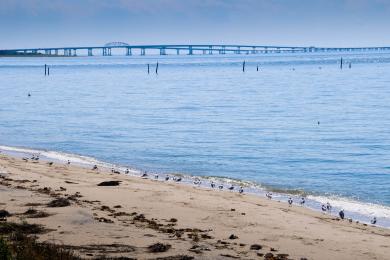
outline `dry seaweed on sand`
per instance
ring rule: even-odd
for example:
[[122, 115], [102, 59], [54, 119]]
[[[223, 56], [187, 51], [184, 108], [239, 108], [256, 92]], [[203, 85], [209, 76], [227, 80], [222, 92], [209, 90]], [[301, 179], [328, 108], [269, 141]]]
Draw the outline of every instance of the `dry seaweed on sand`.
[[20, 233], [25, 235], [28, 234], [41, 234], [45, 232], [46, 231], [43, 227], [42, 225], [34, 224], [30, 224], [26, 222], [19, 223], [11, 222], [3, 222], [5, 223], [0, 223], [0, 235], [9, 235], [13, 233]]
[[148, 247], [148, 251], [154, 253], [160, 252], [164, 252], [168, 251], [171, 247], [172, 246], [168, 244], [156, 243], [154, 244], [153, 244]]
[[[4, 259], [8, 260], [15, 259], [51, 259], [55, 260], [59, 259], [64, 260], [82, 260], [78, 256], [74, 255], [72, 251], [63, 248], [62, 246], [53, 244], [37, 242], [35, 235], [32, 237], [26, 236], [26, 232], [25, 228], [21, 228], [20, 224], [13, 223], [8, 227], [12, 226], [12, 235], [7, 237], [0, 237], [0, 259]], [[26, 227], [31, 224], [22, 224]]]
[[68, 200], [70, 199], [64, 198], [58, 198], [53, 200], [46, 205], [49, 207], [65, 207], [71, 205], [70, 201]]
[[46, 212], [37, 210], [32, 208], [29, 209], [25, 212], [22, 214], [24, 215], [28, 218], [42, 218], [50, 216], [50, 214]]

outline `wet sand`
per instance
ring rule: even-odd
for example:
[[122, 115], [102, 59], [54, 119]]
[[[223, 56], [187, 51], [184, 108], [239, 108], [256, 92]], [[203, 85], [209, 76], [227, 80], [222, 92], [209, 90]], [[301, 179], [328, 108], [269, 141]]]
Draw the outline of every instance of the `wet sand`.
[[[49, 230], [44, 234], [39, 235], [39, 240], [62, 245], [73, 250], [83, 257], [92, 258], [103, 255], [113, 257], [123, 256], [140, 259], [152, 259], [168, 257], [167, 259], [187, 259], [185, 258], [168, 258], [175, 256], [188, 256], [197, 259], [226, 259], [230, 258], [255, 259], [387, 259], [390, 254], [390, 230], [340, 219], [295, 205], [290, 207], [285, 203], [269, 200], [252, 195], [207, 189], [176, 183], [172, 181], [164, 182], [112, 173], [107, 169], [92, 170], [77, 166], [55, 163], [51, 165], [43, 161], [27, 161], [1, 154], [0, 159], [0, 209], [5, 209], [13, 215], [6, 220], [17, 222], [25, 220], [29, 223], [43, 224]], [[103, 181], [119, 181], [119, 186], [97, 186]], [[29, 209], [35, 210], [32, 215], [23, 214]]]

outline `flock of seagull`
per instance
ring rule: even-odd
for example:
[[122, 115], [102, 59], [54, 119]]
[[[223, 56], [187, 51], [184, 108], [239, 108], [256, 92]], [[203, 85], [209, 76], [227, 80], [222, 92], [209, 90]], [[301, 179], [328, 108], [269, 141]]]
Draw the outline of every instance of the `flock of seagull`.
[[[330, 214], [332, 210], [332, 205], [328, 201], [326, 204], [322, 204], [321, 209], [324, 213], [328, 212]], [[164, 181], [172, 180], [176, 182], [181, 182], [183, 177], [177, 176], [173, 176], [165, 175]], [[211, 181], [210, 186], [213, 189], [217, 188], [220, 190], [224, 190], [224, 185], [221, 183], [217, 185], [214, 181]], [[27, 162], [30, 158], [33, 161], [39, 161], [39, 155], [33, 154], [31, 158], [23, 157], [23, 160]], [[194, 185], [199, 186], [202, 184], [202, 180], [196, 177], [193, 182]], [[345, 217], [344, 209], [341, 209], [338, 214], [341, 219], [344, 219]], [[299, 203], [301, 206], [305, 206], [306, 201], [304, 197], [302, 197]], [[293, 198], [289, 196], [288, 203], [290, 207], [293, 205]], [[112, 167], [111, 172], [113, 173], [118, 174], [122, 173], [118, 170]], [[272, 199], [272, 193], [268, 191], [265, 195], [268, 199]], [[145, 170], [141, 175], [142, 178], [148, 178], [149, 176]], [[235, 191], [235, 187], [232, 183], [227, 189], [231, 191]], [[376, 217], [373, 217], [370, 221], [373, 225], [377, 223]], [[244, 190], [241, 185], [238, 189], [239, 194], [243, 194]], [[98, 165], [94, 165], [91, 170], [98, 170]], [[159, 179], [159, 175], [154, 173], [154, 179], [157, 180]], [[126, 174], [129, 174], [131, 170], [127, 169], [123, 172]], [[53, 162], [48, 162], [49, 166], [53, 165]], [[66, 160], [68, 165], [71, 163], [70, 160]], [[349, 222], [353, 222], [351, 218], [349, 218]]]

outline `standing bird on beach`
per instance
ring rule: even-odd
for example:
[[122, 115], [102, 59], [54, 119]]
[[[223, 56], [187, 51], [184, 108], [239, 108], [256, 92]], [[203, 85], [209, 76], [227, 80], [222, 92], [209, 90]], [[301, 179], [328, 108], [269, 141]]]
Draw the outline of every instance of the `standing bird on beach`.
[[371, 221], [371, 224], [375, 225], [377, 222], [377, 220], [375, 216]]
[[158, 173], [157, 175], [156, 173], [154, 176], [155, 179], [158, 179], [159, 177]]
[[234, 191], [234, 186], [232, 184], [228, 189], [232, 191], [233, 189]]
[[140, 176], [143, 178], [147, 178], [148, 176], [149, 175], [145, 172]]
[[266, 195], [266, 196], [268, 199], [272, 199], [272, 193], [271, 192], [267, 192]]
[[223, 188], [223, 184], [220, 184], [219, 187], [220, 190], [224, 189]]
[[126, 169], [125, 172], [125, 174], [129, 174], [129, 169]]
[[300, 203], [300, 204], [302, 207], [305, 203], [305, 199], [306, 198], [302, 197]]
[[344, 219], [345, 215], [344, 216], [344, 211], [342, 208], [339, 213], [339, 217], [342, 219]]
[[241, 195], [244, 191], [242, 186], [240, 186], [239, 191], [239, 192]]
[[293, 201], [291, 197], [288, 199], [289, 206], [292, 206]]
[[193, 181], [194, 185], [200, 185], [201, 183], [200, 179], [199, 178], [195, 178], [194, 183]]
[[71, 162], [70, 161], [69, 159], [67, 162], [67, 163], [69, 166]]
[[165, 181], [168, 181], [170, 177], [167, 175], [165, 177]]
[[326, 212], [327, 210], [326, 206], [325, 206], [323, 203], [321, 208], [323, 212]]
[[211, 185], [211, 188], [215, 188], [215, 183], [212, 181], [210, 185]]
[[328, 201], [326, 207], [326, 208], [329, 212], [330, 213], [332, 209], [332, 207], [330, 203]]

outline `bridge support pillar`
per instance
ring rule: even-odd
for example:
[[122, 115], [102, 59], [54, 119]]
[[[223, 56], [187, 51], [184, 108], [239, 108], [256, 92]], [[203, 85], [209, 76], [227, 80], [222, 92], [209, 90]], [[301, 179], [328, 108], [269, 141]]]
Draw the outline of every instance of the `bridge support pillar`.
[[55, 55], [58, 56], [58, 49], [55, 49]]
[[189, 50], [188, 55], [193, 55], [193, 46], [189, 46]]
[[77, 56], [77, 54], [76, 49], [73, 49], [73, 56]]
[[176, 49], [177, 55], [180, 55], [180, 49]]
[[208, 54], [211, 55], [213, 54], [213, 46], [209, 46]]
[[132, 54], [132, 49], [131, 48], [127, 48], [126, 50], [126, 54], [127, 56], [131, 56]]
[[160, 48], [160, 55], [166, 55], [166, 49], [164, 48]]
[[141, 56], [145, 56], [146, 53], [145, 48], [141, 48]]
[[111, 56], [111, 48], [103, 48], [102, 50], [103, 56]]
[[93, 56], [93, 53], [92, 48], [89, 48], [88, 51], [88, 56]]

